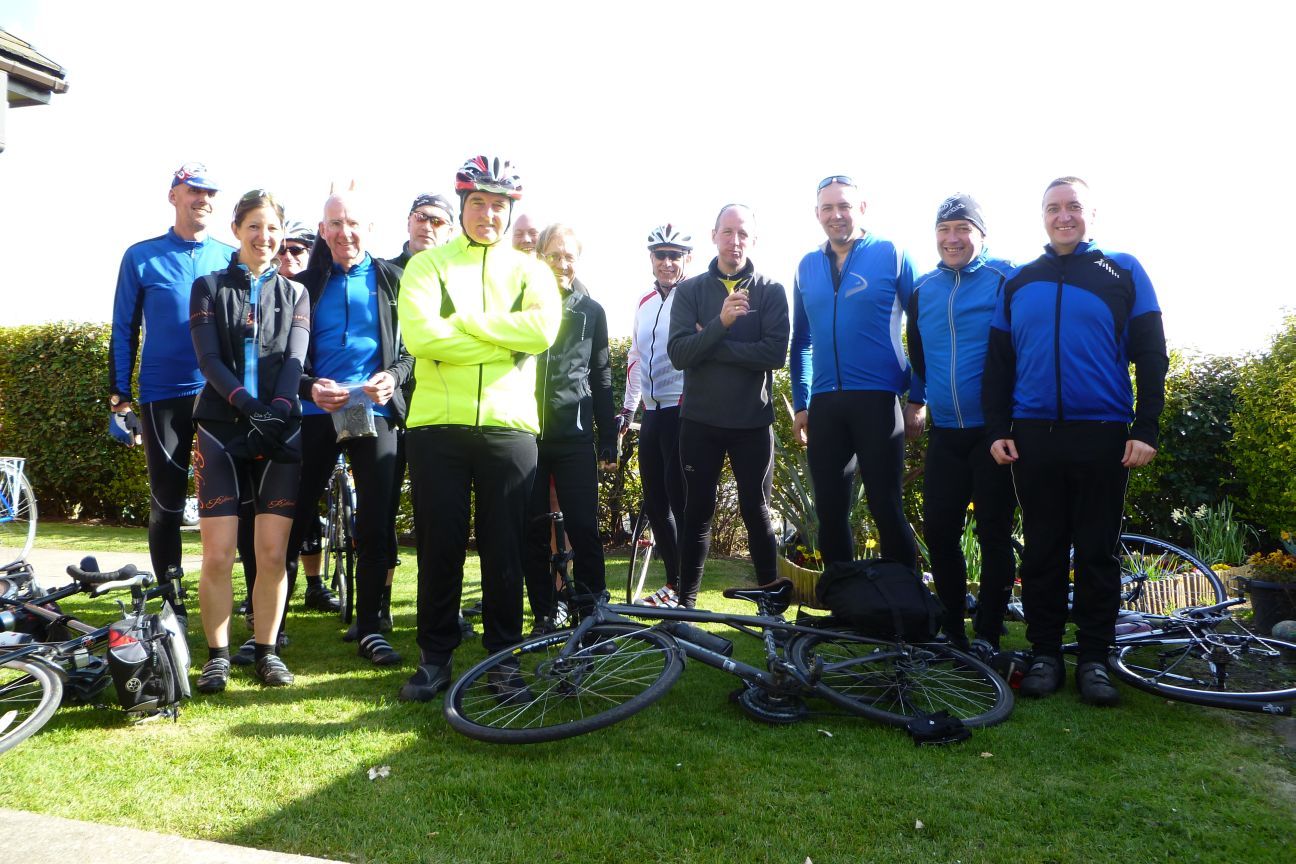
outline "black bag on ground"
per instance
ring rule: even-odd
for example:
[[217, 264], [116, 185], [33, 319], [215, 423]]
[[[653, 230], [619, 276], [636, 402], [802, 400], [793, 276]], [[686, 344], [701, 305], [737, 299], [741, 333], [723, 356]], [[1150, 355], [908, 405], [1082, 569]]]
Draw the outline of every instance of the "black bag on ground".
[[175, 619], [167, 605], [163, 614], [130, 615], [110, 625], [107, 660], [121, 705], [128, 712], [149, 714], [170, 709], [189, 696], [187, 645], [178, 645], [176, 630], [165, 623], [165, 616]]
[[937, 635], [944, 607], [913, 570], [899, 563], [884, 559], [868, 559], [851, 562], [832, 562], [826, 567], [817, 584], [816, 592], [820, 605], [831, 610], [834, 618], [869, 637], [914, 642], [930, 641]]

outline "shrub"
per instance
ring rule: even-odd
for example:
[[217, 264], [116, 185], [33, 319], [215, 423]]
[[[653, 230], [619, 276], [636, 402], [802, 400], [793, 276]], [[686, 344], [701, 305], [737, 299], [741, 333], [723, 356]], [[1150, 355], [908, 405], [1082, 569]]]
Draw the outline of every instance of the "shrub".
[[142, 448], [125, 448], [108, 435], [107, 385], [109, 325], [60, 322], [0, 329], [0, 454], [26, 457], [26, 471], [43, 516], [99, 518], [143, 524], [147, 521], [149, 497]]
[[1249, 358], [1241, 369], [1237, 391], [1237, 404], [1232, 416], [1234, 434], [1230, 452], [1244, 491], [1238, 502], [1243, 513], [1274, 536], [1296, 524], [1296, 315], [1289, 314], [1267, 353]]
[[1129, 524], [1127, 528], [1188, 544], [1191, 538], [1186, 526], [1176, 523], [1171, 514], [1176, 510], [1193, 512], [1203, 505], [1214, 506], [1227, 497], [1238, 498], [1241, 490], [1236, 481], [1229, 447], [1237, 405], [1238, 361], [1229, 357], [1187, 355], [1173, 351], [1166, 381], [1166, 406], [1161, 416], [1157, 457], [1149, 465], [1131, 472], [1126, 501]]

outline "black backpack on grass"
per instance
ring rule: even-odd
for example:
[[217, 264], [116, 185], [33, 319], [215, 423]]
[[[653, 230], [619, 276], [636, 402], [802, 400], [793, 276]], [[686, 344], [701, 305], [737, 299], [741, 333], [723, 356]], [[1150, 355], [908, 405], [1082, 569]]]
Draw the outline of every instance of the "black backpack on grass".
[[943, 615], [943, 606], [913, 570], [897, 562], [884, 559], [868, 559], [851, 562], [833, 562], [827, 565], [817, 584], [816, 593], [820, 605], [831, 610], [834, 618], [869, 637], [894, 641], [925, 642], [935, 638]]

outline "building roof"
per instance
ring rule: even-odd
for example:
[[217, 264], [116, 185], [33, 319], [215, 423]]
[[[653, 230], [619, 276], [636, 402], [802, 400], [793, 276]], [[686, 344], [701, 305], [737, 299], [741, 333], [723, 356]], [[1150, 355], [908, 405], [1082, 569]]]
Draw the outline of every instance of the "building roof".
[[33, 49], [30, 44], [0, 28], [0, 73], [7, 74], [7, 103], [15, 107], [48, 103], [52, 94], [67, 92], [66, 71], [56, 63]]

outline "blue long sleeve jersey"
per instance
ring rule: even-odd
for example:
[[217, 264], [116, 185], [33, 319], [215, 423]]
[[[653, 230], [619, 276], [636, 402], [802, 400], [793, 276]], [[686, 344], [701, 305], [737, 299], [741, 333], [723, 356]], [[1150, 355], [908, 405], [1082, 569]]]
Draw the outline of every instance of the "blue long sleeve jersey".
[[[1011, 420], [1132, 422], [1131, 437], [1156, 447], [1158, 417], [1164, 405], [1164, 380], [1168, 363], [1161, 314], [1153, 286], [1141, 264], [1130, 254], [1105, 251], [1088, 240], [1067, 255], [1057, 255], [1049, 245], [1042, 256], [1020, 268], [1006, 280], [993, 317], [983, 388], [983, 404], [989, 438], [1008, 438]], [[1136, 411], [1128, 366], [1135, 363], [1139, 397]]]
[[901, 339], [901, 321], [915, 283], [916, 270], [907, 253], [870, 232], [853, 244], [840, 273], [835, 275], [828, 243], [801, 259], [793, 285], [793, 317], [790, 358], [794, 411], [805, 410], [814, 394], [833, 391], [876, 390], [902, 394], [909, 390], [912, 401], [924, 401], [920, 382], [910, 389], [910, 370]]
[[110, 352], [109, 388], [127, 401], [133, 401], [131, 378], [138, 353], [140, 359], [139, 402], [143, 403], [198, 394], [204, 383], [190, 336], [189, 320], [191, 288], [196, 279], [229, 266], [235, 248], [209, 237], [201, 241], [185, 241], [171, 228], [165, 234], [130, 246], [123, 257], [116, 286]]
[[958, 270], [942, 265], [917, 280], [907, 310], [908, 351], [916, 381], [921, 381], [932, 424], [942, 428], [978, 428], [985, 424], [981, 403], [982, 381], [991, 323], [1000, 290], [1014, 268], [1010, 262], [992, 257], [983, 249], [979, 256]]

